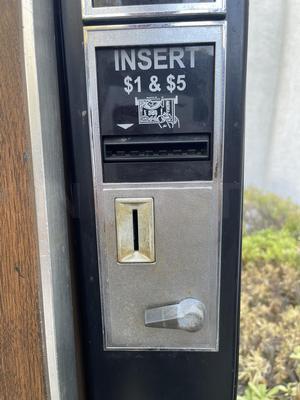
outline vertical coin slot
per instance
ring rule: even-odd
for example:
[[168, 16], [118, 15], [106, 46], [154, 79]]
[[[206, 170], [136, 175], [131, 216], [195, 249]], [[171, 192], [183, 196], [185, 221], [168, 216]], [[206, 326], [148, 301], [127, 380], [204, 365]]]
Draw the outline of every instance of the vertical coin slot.
[[117, 258], [119, 263], [151, 263], [155, 261], [154, 234], [154, 215], [153, 198], [117, 198], [115, 202], [117, 246]]
[[133, 231], [133, 237], [134, 247], [134, 251], [139, 251], [139, 240], [138, 223], [138, 211], [137, 209], [133, 209], [132, 212]]

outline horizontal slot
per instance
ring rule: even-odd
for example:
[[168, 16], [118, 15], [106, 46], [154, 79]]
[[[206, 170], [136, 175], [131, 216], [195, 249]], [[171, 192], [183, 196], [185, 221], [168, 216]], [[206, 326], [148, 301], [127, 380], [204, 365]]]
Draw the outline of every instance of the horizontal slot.
[[130, 136], [104, 137], [103, 144], [103, 150], [104, 162], [159, 161], [182, 160], [208, 160], [210, 151], [209, 140], [209, 135], [205, 134], [198, 134], [196, 135], [168, 135], [146, 136]]

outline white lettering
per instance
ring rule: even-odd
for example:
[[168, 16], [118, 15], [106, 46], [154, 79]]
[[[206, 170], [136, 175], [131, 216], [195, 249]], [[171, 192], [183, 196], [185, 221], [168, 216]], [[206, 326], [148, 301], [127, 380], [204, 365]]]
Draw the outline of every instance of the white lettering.
[[167, 63], [161, 63], [160, 65], [160, 61], [167, 61], [167, 57], [166, 52], [167, 54], [167, 49], [165, 48], [155, 48], [154, 51], [154, 69], [167, 69], [168, 67]]
[[151, 55], [151, 51], [148, 49], [142, 49], [138, 51], [138, 59], [140, 60], [138, 63], [138, 67], [142, 70], [148, 70], [151, 68], [152, 64]]
[[124, 72], [126, 69], [126, 62], [132, 71], [136, 69], [136, 61], [135, 50], [133, 49], [130, 50], [130, 55], [128, 54], [126, 50], [122, 49], [120, 53], [121, 59], [121, 68]]
[[189, 52], [190, 52], [190, 66], [191, 68], [195, 68], [195, 53], [197, 50], [197, 48], [193, 47], [188, 47], [184, 48]]
[[128, 70], [135, 71], [136, 69], [144, 71], [152, 69], [157, 70], [174, 69], [178, 68], [182, 69], [189, 68], [195, 68], [196, 64], [196, 58], [199, 47], [192, 46], [188, 47], [153, 48], [129, 49], [122, 49], [114, 50], [114, 55], [115, 71], [126, 71]]
[[117, 50], [114, 51], [115, 68], [116, 71], [119, 71], [119, 51]]
[[170, 48], [170, 68], [173, 69], [174, 69], [175, 65], [175, 60], [180, 68], [185, 68], [185, 66], [182, 60], [182, 59], [184, 55], [184, 50], [181, 48]]

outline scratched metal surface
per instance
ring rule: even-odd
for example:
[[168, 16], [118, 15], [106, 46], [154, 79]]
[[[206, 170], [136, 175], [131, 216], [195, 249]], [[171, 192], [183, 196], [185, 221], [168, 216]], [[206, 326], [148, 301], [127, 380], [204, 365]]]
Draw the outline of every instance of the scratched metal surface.
[[[217, 211], [215, 196], [212, 186], [188, 189], [168, 188], [129, 189], [125, 190], [105, 190], [104, 211], [105, 219], [104, 224], [106, 253], [102, 256], [101, 272], [105, 283], [104, 302], [106, 344], [107, 348], [155, 348], [216, 350], [218, 345], [219, 255], [217, 251], [218, 245], [218, 222], [214, 217]], [[115, 197], [153, 197], [155, 214], [155, 238], [156, 262], [149, 264], [118, 264], [117, 259], [116, 229], [114, 207]], [[144, 324], [144, 311], [155, 306], [176, 303], [187, 297], [193, 297], [203, 302], [206, 308], [206, 319], [201, 330], [193, 333], [174, 329], [148, 328]]]

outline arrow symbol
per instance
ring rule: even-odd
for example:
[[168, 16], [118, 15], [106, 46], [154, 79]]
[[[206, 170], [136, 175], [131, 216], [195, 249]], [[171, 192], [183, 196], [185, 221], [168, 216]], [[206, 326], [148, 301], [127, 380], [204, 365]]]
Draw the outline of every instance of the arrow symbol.
[[132, 123], [130, 124], [118, 124], [116, 125], [125, 130], [126, 130], [133, 126], [135, 124]]

